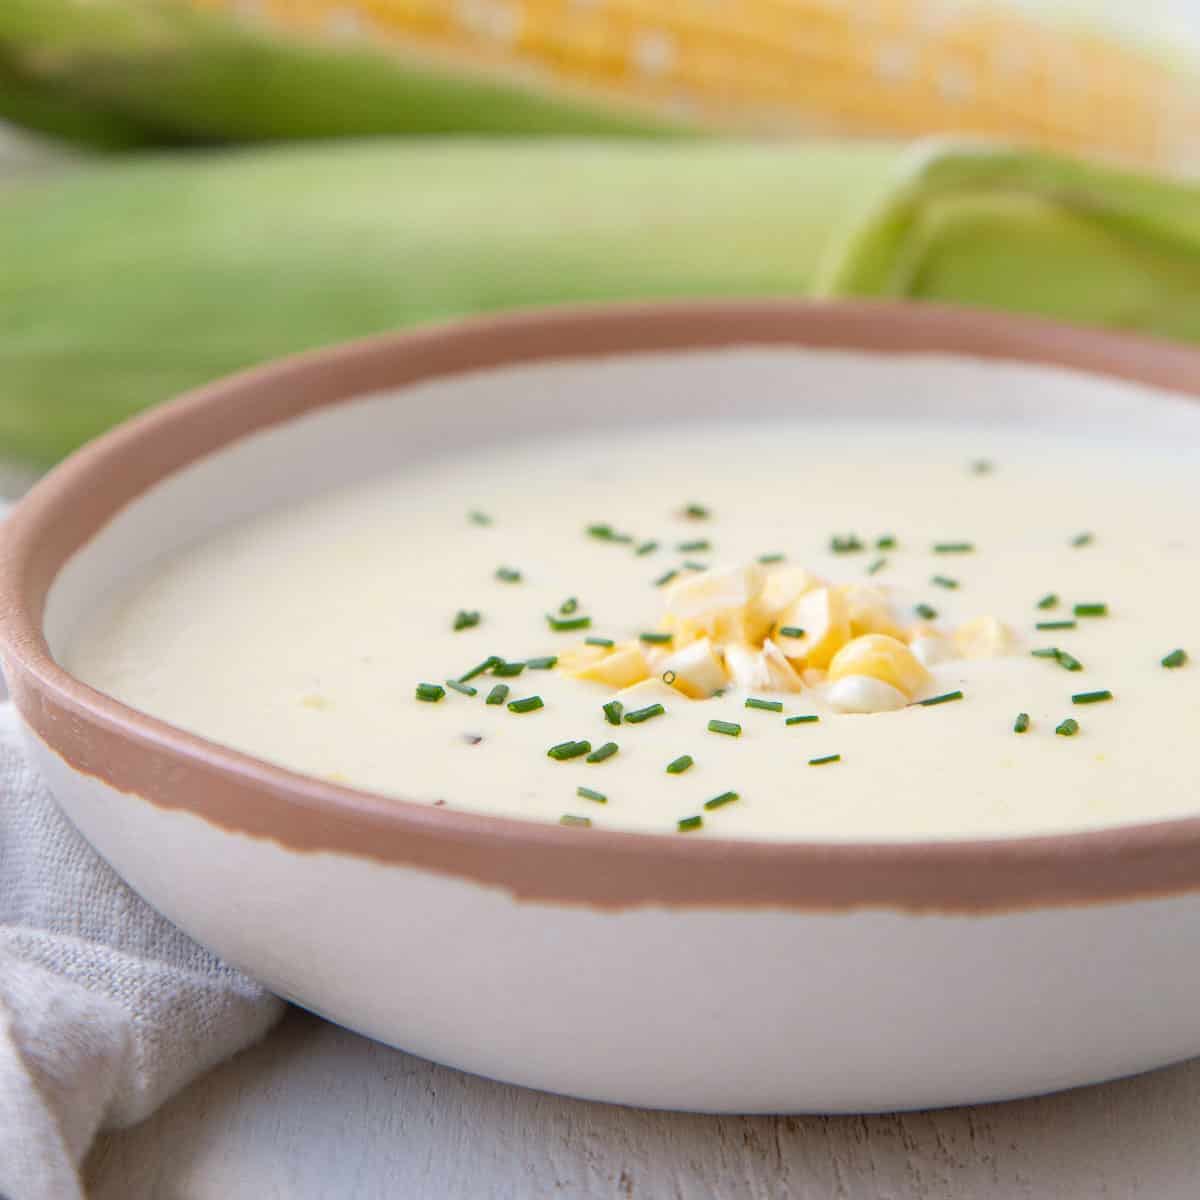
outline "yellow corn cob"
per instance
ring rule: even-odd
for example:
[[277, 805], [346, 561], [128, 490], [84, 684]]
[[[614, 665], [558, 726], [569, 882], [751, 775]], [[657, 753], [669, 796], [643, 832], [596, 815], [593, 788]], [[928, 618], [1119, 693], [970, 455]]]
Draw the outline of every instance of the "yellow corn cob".
[[441, 65], [715, 129], [868, 134], [947, 132], [993, 135], [1156, 166], [1200, 160], [1200, 68], [1159, 55], [1097, 27], [1069, 26], [1019, 10], [1011, 0], [966, 4], [934, 0], [742, 0], [721, 4], [704, 0], [181, 0], [195, 8], [250, 16], [258, 26], [323, 40], [356, 41]]

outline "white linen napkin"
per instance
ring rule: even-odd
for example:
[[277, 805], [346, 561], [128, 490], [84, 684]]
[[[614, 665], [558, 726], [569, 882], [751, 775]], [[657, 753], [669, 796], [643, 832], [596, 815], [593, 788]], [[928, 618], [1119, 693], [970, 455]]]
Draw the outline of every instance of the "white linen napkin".
[[126, 886], [66, 820], [23, 754], [12, 704], [0, 702], [0, 1200], [74, 1200], [83, 1196], [77, 1168], [98, 1130], [137, 1123], [199, 1074], [260, 1038], [282, 1014], [283, 1003], [188, 939]]

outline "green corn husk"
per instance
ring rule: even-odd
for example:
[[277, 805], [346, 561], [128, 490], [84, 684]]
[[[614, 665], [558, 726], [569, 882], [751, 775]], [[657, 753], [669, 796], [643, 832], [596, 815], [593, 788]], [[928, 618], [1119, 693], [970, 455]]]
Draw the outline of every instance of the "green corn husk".
[[48, 463], [130, 413], [229, 371], [282, 354], [423, 321], [525, 305], [617, 299], [749, 295], [907, 296], [995, 306], [1200, 341], [1200, 190], [1041, 154], [948, 144], [908, 151], [892, 145], [839, 143], [771, 144], [524, 141], [508, 143], [450, 141], [355, 144], [154, 158], [85, 166], [0, 190], [0, 453]]

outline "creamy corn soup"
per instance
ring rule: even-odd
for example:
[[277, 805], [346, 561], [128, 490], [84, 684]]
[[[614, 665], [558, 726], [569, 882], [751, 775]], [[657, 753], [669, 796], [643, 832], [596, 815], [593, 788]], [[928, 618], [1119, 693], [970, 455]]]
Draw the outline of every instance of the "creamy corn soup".
[[989, 836], [1077, 829], [1195, 812], [1198, 798], [1194, 746], [1200, 723], [1200, 671], [1190, 663], [1200, 589], [1200, 451], [1185, 444], [1124, 446], [1073, 435], [879, 423], [683, 427], [543, 440], [449, 456], [249, 520], [172, 555], [126, 586], [75, 640], [66, 664], [92, 686], [183, 728], [309, 774], [424, 804], [580, 826], [706, 836], [836, 839]]

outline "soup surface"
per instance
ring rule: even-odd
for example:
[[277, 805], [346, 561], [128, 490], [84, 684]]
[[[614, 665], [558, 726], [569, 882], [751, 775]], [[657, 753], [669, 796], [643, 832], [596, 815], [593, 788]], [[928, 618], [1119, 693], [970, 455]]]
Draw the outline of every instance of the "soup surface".
[[[1200, 579], [1200, 449], [1180, 442], [1124, 444], [1078, 432], [970, 428], [928, 421], [686, 426], [551, 438], [444, 456], [256, 517], [158, 561], [96, 613], [65, 654], [67, 666], [98, 689], [183, 728], [297, 770], [420, 803], [548, 821], [696, 836], [851, 839], [987, 836], [1070, 830], [1192, 813], [1199, 807], [1194, 747], [1200, 723], [1200, 662], [1191, 663]], [[867, 713], [837, 712], [826, 652], [807, 663], [793, 608], [755, 609], [758, 628], [747, 630], [729, 588], [760, 594], [787, 570], [796, 602], [819, 590], [875, 611], [889, 655], [923, 636], [923, 660], [907, 689], [871, 692], [904, 706]], [[683, 695], [671, 657], [708, 637], [706, 699]], [[650, 679], [632, 689], [577, 676], [623, 652]], [[703, 592], [711, 582], [715, 609], [684, 620], [667, 612]], [[616, 696], [624, 707], [615, 725], [602, 707]], [[766, 670], [760, 652], [766, 639], [778, 649]], [[869, 654], [851, 676], [880, 668]]]

